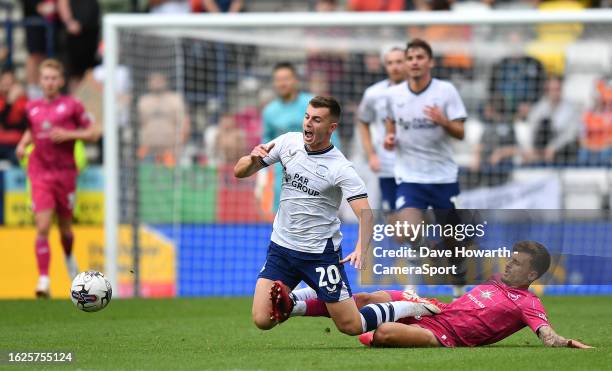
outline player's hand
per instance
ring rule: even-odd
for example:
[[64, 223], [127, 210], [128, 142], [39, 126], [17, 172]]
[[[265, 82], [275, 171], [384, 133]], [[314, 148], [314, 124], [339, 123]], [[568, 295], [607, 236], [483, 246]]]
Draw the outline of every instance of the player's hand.
[[20, 143], [19, 143], [15, 150], [16, 156], [19, 161], [21, 161], [25, 155], [26, 151], [26, 146]]
[[552, 162], [554, 161], [555, 153], [554, 149], [550, 148], [546, 148], [544, 151], [543, 155], [545, 163], [546, 162]]
[[489, 163], [494, 166], [498, 164], [506, 157], [504, 153], [503, 149], [497, 149], [490, 155], [489, 159]]
[[374, 153], [372, 153], [369, 157], [368, 163], [370, 168], [373, 172], [378, 173], [380, 170], [380, 161], [378, 156]]
[[437, 105], [433, 105], [435, 106], [426, 106], [423, 111], [428, 118], [433, 122], [438, 125], [445, 127], [448, 125], [448, 119]]
[[78, 21], [74, 20], [71, 20], [66, 23], [66, 27], [67, 31], [71, 34], [76, 35], [80, 34], [82, 29], [81, 26], [81, 25]]
[[357, 269], [361, 269], [362, 267], [361, 254], [361, 249], [360, 247], [356, 247], [354, 251], [350, 254], [340, 261], [340, 263], [344, 263], [349, 262], [349, 264]]
[[576, 340], [571, 339], [569, 340], [568, 341], [568, 345], [566, 345], [570, 348], [585, 349], [593, 349], [594, 347], [584, 344]]
[[270, 145], [260, 144], [253, 148], [250, 155], [253, 159], [258, 157], [263, 159], [264, 157], [268, 156], [268, 155], [270, 151], [275, 145], [274, 141], [273, 143], [269, 144]]
[[50, 139], [55, 143], [62, 143], [67, 141], [74, 140], [71, 131], [60, 128], [53, 128], [50, 134]]
[[395, 146], [395, 134], [391, 133], [385, 135], [384, 146], [385, 149], [390, 151], [394, 150]]

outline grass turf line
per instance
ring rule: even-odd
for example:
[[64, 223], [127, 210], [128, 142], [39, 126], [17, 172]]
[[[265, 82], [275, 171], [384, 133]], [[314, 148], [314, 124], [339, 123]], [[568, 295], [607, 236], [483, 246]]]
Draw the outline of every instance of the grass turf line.
[[[612, 309], [612, 296], [581, 297], [544, 297], [544, 303], [554, 328], [563, 336], [577, 338], [598, 348], [593, 350], [551, 349], [543, 347], [538, 338], [526, 329], [499, 343], [488, 347], [464, 349], [369, 349], [360, 345], [356, 339], [339, 333], [328, 318], [294, 318], [266, 333], [255, 328], [250, 319], [250, 298], [212, 298], [152, 300], [115, 300], [100, 313], [87, 313], [77, 310], [69, 300], [33, 301], [0, 301], [0, 350], [37, 351], [74, 351], [75, 362], [64, 366], [68, 368], [97, 369], [345, 369], [450, 369], [459, 370], [552, 369], [557, 370], [610, 369], [612, 362]], [[37, 369], [63, 369], [63, 365], [38, 363], [21, 366]], [[3, 363], [0, 368], [16, 369], [14, 365]]]

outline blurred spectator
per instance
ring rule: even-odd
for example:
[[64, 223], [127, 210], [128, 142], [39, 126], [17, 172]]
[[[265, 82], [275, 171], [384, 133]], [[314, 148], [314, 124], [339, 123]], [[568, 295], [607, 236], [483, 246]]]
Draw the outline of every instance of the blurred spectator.
[[189, 13], [190, 9], [190, 3], [186, 0], [148, 0], [148, 9], [150, 13], [159, 14], [185, 14]]
[[583, 135], [579, 152], [578, 162], [583, 165], [606, 166], [612, 166], [612, 83], [603, 81], [598, 82], [597, 86], [598, 94], [597, 101], [592, 109], [584, 114], [583, 121]]
[[[433, 43], [440, 42], [451, 46], [454, 50], [446, 50], [440, 55], [434, 56], [435, 60], [433, 75], [441, 79], [452, 79], [454, 74], [459, 74], [469, 78], [473, 78], [473, 60], [471, 56], [465, 52], [463, 46], [470, 42], [472, 38], [472, 30], [471, 26], [457, 25], [429, 25], [427, 26], [412, 26], [407, 28], [407, 39], [413, 39], [417, 38], [427, 40]], [[443, 0], [418, 0], [414, 2], [414, 10], [421, 11], [446, 11], [450, 10], [450, 2]]]
[[[86, 71], [84, 76], [80, 83], [72, 94], [81, 101], [87, 112], [93, 116], [93, 121], [102, 127], [104, 126], [104, 112], [102, 103], [105, 77], [104, 65], [100, 64], [95, 67]], [[117, 65], [114, 74], [115, 85], [116, 123], [122, 128], [126, 127], [129, 117], [129, 110], [131, 102], [131, 79], [129, 69], [124, 65]], [[101, 163], [103, 156], [103, 137], [96, 143], [86, 143], [88, 159], [89, 163]], [[101, 61], [103, 57], [103, 43], [100, 43], [98, 50], [98, 56]]]
[[[42, 93], [38, 85], [39, 78], [38, 76], [40, 63], [47, 57], [47, 28], [42, 26], [30, 26], [25, 28], [28, 55], [26, 61], [26, 71], [27, 95], [32, 99], [40, 98]], [[58, 23], [59, 19], [57, 9], [57, 0], [22, 0], [24, 18], [36, 21], [43, 21], [48, 22], [53, 31], [55, 37], [57, 34]], [[55, 42], [55, 46], [57, 49], [57, 43]], [[53, 41], [57, 40], [56, 36]]]
[[274, 93], [268, 89], [261, 89], [258, 94], [256, 105], [251, 105], [246, 107], [234, 115], [237, 127], [243, 130], [246, 134], [247, 151], [250, 150], [260, 143], [262, 143], [262, 132], [263, 128], [262, 115], [262, 111], [267, 104], [274, 98]]
[[100, 8], [98, 0], [58, 0], [58, 9], [60, 17], [66, 29], [66, 43], [65, 47], [67, 56], [67, 73], [69, 81], [69, 90], [73, 91], [81, 80], [86, 71], [96, 65], [96, 55], [100, 34]]
[[452, 1], [446, 0], [413, 0], [413, 6], [414, 10], [421, 11], [435, 11], [446, 10], [444, 11], [450, 10]]
[[504, 113], [504, 102], [502, 97], [498, 96], [492, 96], [485, 106], [482, 119], [484, 128], [480, 141], [475, 150], [471, 166], [468, 170], [462, 169], [461, 179], [462, 185], [469, 189], [478, 186], [495, 186], [500, 185], [508, 181], [510, 175], [514, 165], [514, 158], [519, 152], [512, 119], [509, 114]]
[[203, 12], [218, 13], [237, 13], [243, 10], [244, 4], [244, 0], [190, 0], [191, 11], [195, 13]]
[[149, 159], [168, 166], [174, 166], [182, 152], [184, 146], [190, 135], [190, 120], [185, 103], [181, 95], [169, 90], [167, 76], [157, 72], [150, 75], [148, 81], [149, 92], [138, 99], [138, 111], [140, 126], [140, 140], [139, 157], [143, 159]]
[[[128, 123], [130, 110], [130, 106], [132, 98], [132, 78], [130, 70], [125, 64], [120, 64], [115, 67], [115, 87], [117, 110], [117, 121], [120, 126], [125, 127]], [[101, 62], [91, 70], [91, 77], [98, 93], [102, 96], [103, 92], [103, 87], [105, 79], [105, 69], [103, 64], [104, 52], [104, 43], [100, 42], [98, 49], [98, 58]], [[98, 122], [103, 123], [104, 119], [103, 114], [101, 110]]]
[[[273, 74], [273, 85], [277, 97], [265, 107], [262, 114], [263, 120], [263, 143], [267, 143], [279, 136], [288, 132], [302, 132], [302, 127], [304, 115], [309, 102], [313, 96], [311, 94], [299, 91], [299, 82], [296, 69], [291, 63], [285, 62], [280, 62], [274, 67]], [[279, 163], [274, 168], [274, 195], [273, 212], [277, 211], [280, 198], [280, 193], [282, 181], [282, 169]]]
[[[338, 46], [324, 50], [320, 49], [320, 46], [324, 46], [327, 40], [344, 36], [348, 30], [342, 28], [332, 27], [333, 28], [315, 29], [307, 29], [307, 37], [311, 38], [312, 42], [308, 48], [308, 54], [306, 60], [306, 74], [309, 86], [311, 93], [318, 95], [328, 95], [332, 94], [332, 86], [339, 83], [345, 72], [345, 62], [348, 53], [345, 49]], [[329, 12], [334, 12], [338, 10], [338, 4], [336, 0], [317, 0], [315, 4], [315, 11], [324, 13]]]
[[526, 155], [527, 161], [542, 161], [549, 163], [567, 164], [575, 161], [578, 145], [577, 141], [580, 127], [580, 112], [576, 105], [562, 97], [562, 79], [558, 77], [551, 77], [546, 81], [545, 94], [534, 106], [527, 119], [531, 133]]
[[16, 147], [27, 127], [26, 109], [27, 99], [25, 91], [21, 85], [17, 80], [13, 70], [5, 70], [0, 73], [0, 159], [8, 160], [16, 166], [18, 163], [15, 152]]
[[244, 131], [237, 126], [234, 115], [226, 113], [221, 118], [218, 127], [215, 143], [215, 152], [218, 157], [218, 163], [221, 165], [231, 165], [232, 169], [236, 162], [250, 150], [246, 145], [246, 136]]
[[532, 104], [539, 100], [542, 95], [543, 90], [543, 86], [546, 80], [546, 73], [542, 64], [536, 59], [526, 55], [522, 51], [522, 38], [519, 32], [515, 31], [510, 33], [508, 43], [514, 47], [512, 55], [501, 59], [501, 60], [493, 65], [491, 76], [489, 82], [489, 96], [500, 96], [504, 98], [503, 111], [512, 115], [517, 119], [521, 120], [526, 118], [531, 109]]
[[349, 0], [347, 6], [347, 10], [354, 11], [400, 11], [404, 10], [405, 6], [405, 0], [390, 0], [386, 1], [372, 0]]

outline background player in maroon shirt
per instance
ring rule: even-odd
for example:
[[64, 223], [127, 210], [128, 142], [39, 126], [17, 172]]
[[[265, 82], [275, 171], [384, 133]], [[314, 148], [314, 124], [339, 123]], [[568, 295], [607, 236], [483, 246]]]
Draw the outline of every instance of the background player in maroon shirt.
[[[390, 347], [451, 347], [487, 345], [500, 341], [526, 326], [530, 327], [546, 346], [557, 347], [592, 348], [575, 340], [567, 339], [557, 334], [550, 325], [544, 308], [539, 298], [528, 290], [529, 286], [547, 271], [550, 265], [550, 255], [544, 246], [534, 241], [522, 241], [514, 245], [512, 258], [507, 263], [503, 274], [494, 276], [491, 280], [474, 288], [450, 304], [439, 303], [442, 313], [419, 319], [413, 318], [404, 318], [394, 323], [384, 323], [373, 333], [361, 334], [360, 341], [367, 345]], [[376, 300], [385, 295], [382, 293], [375, 293], [379, 298], [370, 297], [369, 300]], [[394, 296], [391, 291], [387, 296]]]
[[60, 62], [50, 59], [40, 64], [40, 83], [43, 94], [43, 98], [29, 102], [26, 108], [29, 127], [24, 134], [16, 149], [17, 158], [21, 159], [25, 154], [26, 148], [30, 143], [34, 143], [34, 149], [29, 158], [27, 173], [31, 183], [32, 197], [32, 207], [34, 212], [37, 233], [35, 247], [39, 273], [39, 279], [36, 290], [37, 297], [49, 297], [49, 279], [48, 274], [50, 255], [48, 236], [54, 211], [57, 213], [62, 245], [65, 253], [66, 263], [70, 274], [73, 278], [78, 272], [75, 260], [72, 254], [73, 236], [71, 225], [75, 197], [76, 181], [78, 173], [74, 158], [74, 140], [96, 141], [101, 134], [99, 128], [93, 124], [80, 102], [69, 96], [62, 95], [61, 90], [64, 85], [64, 70]]

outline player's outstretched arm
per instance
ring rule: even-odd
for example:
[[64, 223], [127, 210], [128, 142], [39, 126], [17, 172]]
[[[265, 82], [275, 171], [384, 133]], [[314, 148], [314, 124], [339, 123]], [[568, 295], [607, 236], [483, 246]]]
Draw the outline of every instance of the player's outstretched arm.
[[594, 347], [582, 343], [576, 340], [571, 339], [567, 339], [559, 335], [555, 332], [551, 326], [542, 326], [538, 331], [538, 336], [542, 341], [545, 346], [552, 347], [566, 347], [582, 349], [589, 349]]
[[[359, 221], [359, 233], [357, 242], [354, 251], [343, 259], [341, 263], [349, 262], [351, 266], [353, 266], [358, 269], [362, 269], [362, 254], [364, 250], [361, 246], [368, 246], [371, 236], [371, 232], [373, 229], [373, 214], [367, 198], [361, 198], [348, 202]], [[363, 240], [362, 237], [366, 233], [367, 240]]]
[[362, 146], [366, 154], [370, 168], [372, 171], [376, 172], [380, 171], [380, 162], [373, 145], [370, 132], [369, 123], [364, 122], [360, 121], [358, 125]]
[[253, 148], [253, 149], [249, 155], [244, 156], [239, 159], [234, 168], [234, 173], [235, 177], [239, 178], [243, 178], [248, 177], [252, 175], [263, 168], [264, 168], [263, 158], [267, 156], [270, 150], [274, 147], [275, 143], [269, 144], [260, 144]]
[[17, 146], [16, 147], [16, 155], [19, 160], [21, 160], [25, 155], [26, 149], [29, 144], [32, 143], [32, 137], [30, 129], [27, 129], [23, 134]]

